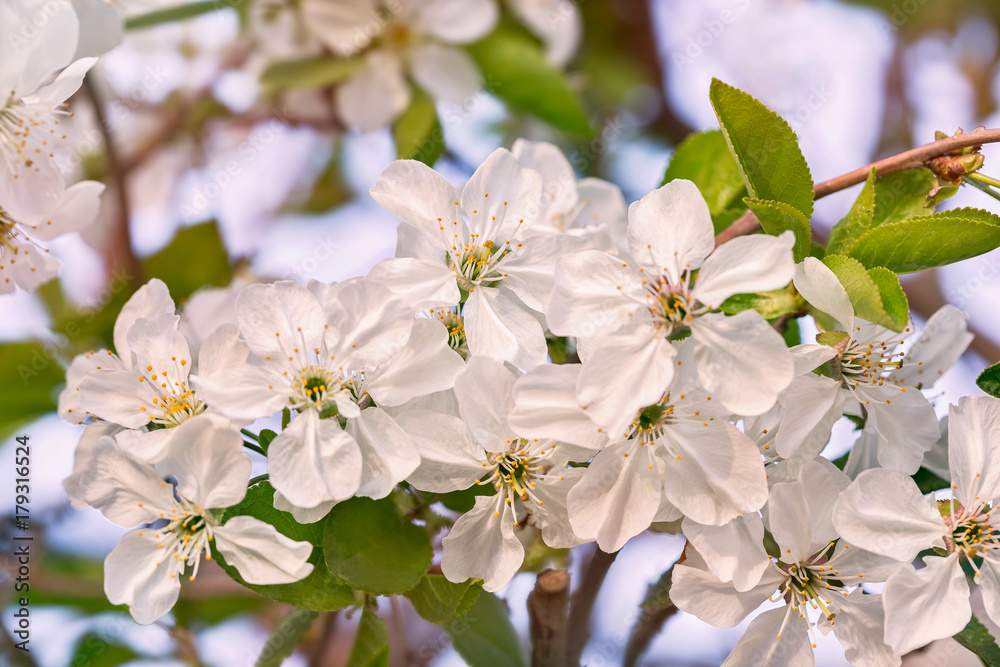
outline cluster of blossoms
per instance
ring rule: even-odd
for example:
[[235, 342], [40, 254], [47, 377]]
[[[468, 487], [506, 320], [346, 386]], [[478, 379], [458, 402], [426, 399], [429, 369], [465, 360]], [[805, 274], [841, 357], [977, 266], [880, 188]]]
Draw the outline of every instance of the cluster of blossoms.
[[4, 0], [0, 5], [5, 38], [0, 45], [0, 168], [4, 172], [0, 178], [0, 294], [11, 293], [14, 289], [33, 290], [57, 275], [60, 264], [44, 243], [63, 234], [80, 230], [93, 222], [97, 216], [104, 184], [94, 181], [82, 181], [68, 186], [59, 160], [65, 152], [66, 129], [62, 124], [71, 114], [65, 101], [79, 89], [85, 76], [97, 59], [91, 57], [76, 58], [81, 32], [79, 17], [68, 0]]
[[[115, 349], [81, 354], [70, 367], [59, 410], [66, 420], [87, 425], [66, 490], [77, 507], [91, 505], [131, 529], [106, 562], [106, 593], [147, 624], [166, 613], [177, 598], [180, 577], [217, 551], [250, 583], [287, 583], [309, 575], [311, 544], [292, 541], [256, 518], [224, 515], [244, 495], [252, 463], [241, 450], [241, 430], [285, 412], [287, 423], [265, 452], [275, 506], [304, 524], [319, 521], [338, 503], [356, 496], [385, 498], [401, 483], [431, 495], [482, 487], [471, 510], [457, 516], [440, 542], [440, 570], [453, 582], [482, 578], [486, 591], [500, 590], [518, 572], [530, 539], [559, 549], [589, 542], [612, 552], [653, 525], [688, 538], [683, 560], [675, 566], [670, 597], [679, 608], [718, 626], [734, 626], [767, 602], [780, 604], [757, 616], [724, 665], [812, 665], [816, 631], [836, 634], [855, 666], [899, 665], [902, 653], [962, 629], [972, 615], [963, 564], [972, 568], [992, 619], [1000, 622], [1000, 571], [992, 550], [1000, 540], [990, 512], [1000, 490], [1000, 399], [962, 398], [944, 436], [925, 392], [971, 343], [964, 315], [947, 305], [929, 320], [922, 333], [894, 332], [860, 319], [837, 276], [818, 259], [794, 262], [792, 234], [743, 236], [716, 247], [710, 211], [695, 184], [673, 180], [627, 207], [617, 188], [596, 178], [577, 181], [567, 159], [550, 144], [519, 141], [511, 151], [497, 149], [460, 189], [420, 162], [398, 160], [386, 169], [370, 194], [400, 223], [396, 256], [379, 262], [368, 275], [334, 284], [254, 283], [200, 308], [197, 294], [179, 315], [163, 283], [152, 281], [130, 298], [114, 329]], [[755, 309], [731, 313], [730, 296], [788, 288], [792, 283], [822, 327], [816, 342], [790, 346]], [[820, 454], [843, 415], [865, 423], [843, 471]], [[952, 480], [953, 498], [935, 504], [908, 478], [923, 465]], [[547, 363], [547, 344], [562, 340], [574, 346], [580, 363]], [[883, 594], [864, 589], [885, 582]]]

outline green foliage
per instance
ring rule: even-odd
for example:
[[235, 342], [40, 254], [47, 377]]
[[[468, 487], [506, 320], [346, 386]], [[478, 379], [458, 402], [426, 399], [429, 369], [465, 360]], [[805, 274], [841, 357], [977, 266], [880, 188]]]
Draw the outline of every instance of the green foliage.
[[321, 173], [313, 184], [310, 194], [301, 205], [301, 211], [308, 213], [322, 213], [330, 210], [352, 198], [353, 194], [352, 190], [344, 181], [341, 175], [341, 165], [339, 152], [334, 152]]
[[259, 444], [266, 454], [270, 444], [277, 436], [277, 433], [272, 430], [264, 429], [259, 434]]
[[371, 609], [366, 607], [363, 612], [360, 623], [356, 632], [354, 643], [347, 662], [347, 667], [387, 667], [389, 660], [390, 650], [387, 623]]
[[323, 561], [323, 523], [301, 524], [295, 521], [291, 514], [277, 510], [273, 505], [274, 488], [266, 480], [251, 487], [241, 503], [228, 509], [223, 516], [223, 522], [235, 516], [244, 515], [253, 516], [272, 525], [281, 533], [295, 540], [309, 542], [315, 546], [309, 560], [314, 566], [314, 571], [306, 578], [298, 582], [274, 585], [255, 585], [244, 582], [235, 568], [227, 564], [222, 556], [213, 548], [213, 555], [229, 576], [247, 588], [273, 600], [312, 611], [332, 611], [345, 608], [355, 603], [354, 594], [350, 587], [330, 573]]
[[229, 284], [232, 274], [226, 251], [214, 221], [182, 229], [167, 247], [147, 259], [143, 267], [146, 279], [159, 278], [167, 285], [174, 300], [179, 303], [203, 286], [224, 286]]
[[901, 171], [877, 178], [874, 187], [874, 210], [871, 222], [872, 227], [926, 215], [933, 214], [933, 208], [927, 207], [927, 196], [934, 186], [934, 177], [930, 170], [922, 168]]
[[942, 266], [980, 255], [1000, 246], [1000, 217], [980, 209], [964, 208], [917, 217], [897, 222], [887, 222], [862, 234], [849, 249], [847, 254], [869, 267], [882, 266], [897, 273], [913, 272]]
[[734, 160], [721, 130], [691, 134], [678, 146], [672, 157], [664, 175], [663, 185], [675, 179], [684, 179], [692, 181], [699, 189], [707, 202], [714, 221], [715, 216], [729, 210], [726, 217], [735, 214], [730, 223], [742, 212], [741, 199], [745, 196], [746, 190], [739, 168]]
[[925, 468], [921, 467], [912, 477], [922, 494], [928, 494], [943, 489], [949, 488], [950, 484], [948, 481], [943, 479], [936, 474]]
[[321, 55], [307, 58], [273, 63], [261, 74], [261, 84], [280, 89], [310, 88], [326, 86], [338, 83], [349, 78], [363, 66], [364, 60], [357, 58], [348, 60], [340, 59], [327, 55]]
[[897, 276], [880, 266], [867, 270], [858, 260], [840, 255], [827, 255], [822, 261], [832, 270], [848, 293], [856, 316], [896, 331], [903, 331], [908, 320], [908, 303]]
[[670, 590], [672, 582], [672, 565], [661, 576], [655, 583], [650, 585], [643, 600], [640, 604], [641, 609], [652, 611], [662, 609], [672, 606], [670, 595]]
[[446, 624], [445, 630], [451, 639], [455, 649], [470, 667], [493, 667], [500, 665], [507, 667], [519, 667], [527, 665], [518, 635], [510, 622], [508, 610], [503, 602], [491, 593], [483, 592], [466, 613], [456, 616], [454, 620]]
[[391, 499], [374, 500], [356, 496], [335, 506], [326, 519], [323, 540], [326, 563], [332, 574], [354, 588], [376, 595], [390, 595], [404, 593], [418, 584], [430, 565], [433, 553], [429, 537], [423, 529], [401, 518]]
[[808, 166], [798, 146], [796, 137], [790, 126], [779, 116], [748, 94], [713, 78], [710, 90], [710, 98], [730, 150], [737, 162], [749, 195], [753, 199], [782, 202], [798, 210], [808, 221], [813, 211], [813, 184]]
[[35, 343], [14, 343], [0, 345], [0, 402], [4, 406], [0, 418], [0, 439], [6, 438], [21, 426], [54, 410], [56, 406], [54, 389], [64, 381], [63, 370], [57, 361], [45, 348]]
[[443, 575], [433, 574], [425, 574], [417, 585], [405, 594], [422, 618], [432, 623], [442, 625], [450, 621], [457, 615], [465, 614], [482, 592], [481, 580], [471, 580], [458, 584], [448, 581]]
[[1000, 398], [1000, 362], [985, 369], [979, 376], [976, 381], [979, 388], [989, 395]]
[[786, 314], [803, 312], [807, 304], [792, 285], [781, 289], [763, 293], [734, 295], [726, 300], [720, 307], [725, 314], [732, 315], [750, 309], [758, 310], [765, 319], [772, 320]]
[[1000, 666], [1000, 646], [987, 629], [973, 616], [967, 626], [954, 637], [957, 642], [977, 655], [985, 667], [995, 667]]
[[255, 663], [255, 667], [280, 667], [284, 660], [292, 654], [309, 630], [318, 614], [317, 612], [293, 607], [278, 623], [269, 636], [259, 658]]
[[445, 150], [443, 130], [438, 118], [434, 100], [422, 91], [416, 91], [410, 105], [393, 126], [393, 133], [398, 159], [414, 159], [432, 166]]
[[491, 485], [473, 485], [470, 488], [441, 494], [440, 500], [446, 508], [456, 512], [464, 513], [470, 511], [474, 506], [476, 501], [476, 497], [483, 495], [491, 495], [496, 492]]
[[126, 646], [110, 643], [100, 635], [95, 633], [88, 633], [81, 638], [74, 656], [69, 665], [86, 665], [90, 667], [114, 667], [142, 657]]
[[547, 335], [546, 339], [547, 349], [553, 364], [562, 364], [567, 363], [570, 358], [575, 352], [575, 346], [573, 342], [570, 338], [551, 335]]
[[858, 238], [871, 227], [875, 208], [875, 192], [876, 170], [872, 167], [865, 185], [848, 214], [832, 228], [825, 251], [830, 254], [841, 254], [844, 250], [849, 249]]
[[776, 236], [786, 231], [792, 231], [795, 237], [795, 244], [792, 249], [795, 262], [800, 262], [811, 253], [812, 249], [811, 229], [809, 220], [802, 212], [790, 205], [779, 201], [767, 201], [745, 198], [744, 201], [757, 217], [763, 230], [770, 235]]
[[146, 13], [129, 18], [124, 22], [127, 30], [137, 30], [151, 27], [166, 23], [184, 20], [226, 8], [227, 4], [214, 0], [203, 0], [196, 2], [192, 2]]
[[593, 132], [576, 96], [564, 74], [549, 63], [541, 47], [529, 38], [505, 29], [498, 29], [484, 39], [468, 46], [468, 50], [480, 68], [484, 78], [486, 91], [500, 98], [514, 108], [530, 113], [565, 131], [578, 136], [591, 136]]

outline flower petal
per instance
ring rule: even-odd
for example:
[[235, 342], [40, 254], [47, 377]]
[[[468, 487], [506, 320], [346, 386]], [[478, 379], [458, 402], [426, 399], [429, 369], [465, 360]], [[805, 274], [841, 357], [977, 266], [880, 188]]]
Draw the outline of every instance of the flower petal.
[[247, 583], [258, 585], [269, 585], [289, 583], [301, 580], [313, 572], [313, 565], [307, 562], [313, 550], [313, 544], [303, 541], [296, 541], [278, 532], [273, 526], [251, 516], [235, 516], [213, 531], [217, 548], [229, 564], [236, 568]]
[[854, 333], [854, 310], [847, 292], [834, 273], [819, 260], [813, 257], [806, 257], [803, 262], [797, 265], [794, 280], [795, 287], [806, 301], [819, 310], [830, 315], [842, 325], [844, 332]]
[[523, 559], [524, 549], [514, 533], [516, 519], [511, 508], [505, 502], [502, 493], [491, 496], [478, 496], [474, 507], [456, 521], [449, 533], [442, 539], [443, 555], [441, 563], [442, 572], [448, 580], [457, 583], [476, 578], [484, 579], [483, 590], [494, 592], [505, 586], [516, 573]]
[[925, 567], [919, 570], [908, 568], [900, 569], [888, 579], [883, 591], [883, 601], [886, 619], [885, 640], [897, 655], [904, 655], [935, 640], [950, 637], [964, 629], [972, 616], [969, 587], [959, 561], [959, 553], [955, 552], [946, 558], [932, 557], [925, 558]]
[[416, 83], [434, 98], [466, 106], [482, 88], [481, 75], [477, 66], [468, 53], [458, 48], [429, 42], [415, 47], [410, 50], [410, 63], [411, 73]]
[[160, 543], [153, 530], [127, 532], [106, 559], [104, 567], [105, 579], [103, 588], [110, 604], [127, 604], [134, 621], [144, 625], [151, 624], [168, 613], [177, 601], [181, 587], [179, 578], [172, 573], [172, 555], [159, 547]]
[[739, 237], [720, 245], [702, 264], [694, 290], [694, 296], [710, 308], [716, 308], [731, 295], [772, 291], [785, 287], [792, 281], [796, 270], [792, 252], [795, 241], [793, 232], [787, 231], [778, 236], [758, 235]]
[[364, 66], [350, 79], [338, 87], [336, 93], [336, 106], [338, 114], [348, 126], [364, 133], [384, 128], [397, 118], [409, 105], [411, 98], [411, 91], [404, 77], [402, 65], [397, 57], [380, 51], [373, 51], [366, 56]]
[[683, 272], [699, 268], [714, 248], [714, 229], [707, 204], [697, 187], [690, 181], [678, 179], [664, 185], [631, 204], [629, 211], [628, 243], [631, 256], [640, 264], [658, 275], [664, 272], [672, 285], [680, 285]]

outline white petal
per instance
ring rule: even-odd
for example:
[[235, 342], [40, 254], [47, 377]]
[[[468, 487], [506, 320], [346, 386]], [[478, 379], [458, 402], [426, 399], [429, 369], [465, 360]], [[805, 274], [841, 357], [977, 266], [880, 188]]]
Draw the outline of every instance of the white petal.
[[471, 354], [486, 356], [501, 361], [508, 361], [520, 368], [530, 369], [543, 362], [547, 354], [544, 332], [537, 318], [516, 297], [513, 293], [501, 286], [500, 288], [477, 287], [470, 295], [463, 308], [463, 315], [468, 346]]
[[975, 581], [978, 585], [982, 594], [982, 600], [987, 615], [994, 624], [1000, 621], [1000, 561], [997, 557], [996, 552], [991, 550], [987, 552], [983, 562], [979, 567], [979, 575], [975, 576]]
[[845, 397], [841, 390], [841, 383], [832, 379], [812, 374], [804, 374], [794, 378], [785, 393], [783, 418], [775, 436], [775, 444], [778, 455], [785, 459], [798, 456], [809, 460], [818, 456], [828, 440], [834, 423], [842, 416]]
[[409, 434], [420, 455], [420, 464], [407, 478], [408, 483], [423, 491], [442, 493], [469, 488], [484, 474], [485, 453], [482, 447], [471, 436], [465, 422], [456, 417], [414, 408], [396, 418], [397, 423]]
[[245, 365], [250, 352], [249, 347], [242, 339], [238, 329], [234, 324], [223, 324], [203, 341], [198, 351], [198, 372], [202, 375], [206, 376], [223, 369]]
[[895, 383], [904, 386], [926, 387], [931, 385], [937, 378], [955, 364], [970, 344], [974, 337], [967, 329], [968, 316], [951, 305], [947, 304], [934, 313], [927, 322], [924, 331], [904, 356], [902, 368], [893, 372], [891, 376]]
[[812, 371], [837, 356], [836, 350], [830, 346], [817, 344], [801, 344], [790, 348], [794, 363], [795, 371], [795, 375], [803, 375]]
[[946, 558], [929, 557], [925, 560], [926, 566], [920, 570], [903, 568], [889, 578], [883, 591], [883, 602], [886, 616], [885, 641], [897, 655], [903, 655], [932, 641], [952, 636], [964, 629], [971, 617], [968, 583], [958, 560], [957, 552]]
[[903, 562], [910, 562], [920, 551], [933, 547], [944, 547], [943, 535], [948, 531], [933, 499], [923, 498], [914, 482], [905, 474], [894, 470], [876, 469], [862, 472], [840, 497], [834, 506], [833, 519], [837, 531], [848, 543], [876, 553], [895, 558]]
[[987, 502], [1000, 496], [1000, 447], [996, 446], [1000, 439], [1000, 400], [986, 396], [961, 398], [957, 406], [952, 405], [949, 414], [949, 463], [956, 496], [966, 507], [974, 506], [976, 499]]
[[348, 420], [347, 432], [353, 435], [361, 451], [363, 463], [360, 484], [355, 494], [376, 499], [386, 497], [398, 483], [402, 481], [416, 469], [420, 462], [420, 456], [409, 435], [387, 414], [379, 408], [371, 407], [363, 410], [358, 418]]
[[770, 529], [776, 542], [781, 548], [783, 560], [794, 563], [808, 560], [814, 554], [810, 548], [813, 542], [811, 518], [802, 483], [791, 482], [775, 484], [771, 491], [768, 504], [768, 517]]
[[582, 539], [594, 539], [602, 550], [611, 553], [619, 550], [631, 538], [648, 528], [658, 509], [662, 483], [660, 471], [649, 447], [627, 442], [621, 445], [603, 450], [593, 459], [582, 479], [569, 491], [568, 500], [570, 522], [574, 533]]
[[576, 4], [570, 0], [509, 0], [508, 5], [513, 13], [534, 33], [545, 42], [548, 61], [557, 67], [564, 67], [576, 53], [582, 36], [582, 16]]
[[269, 448], [270, 479], [275, 488], [293, 504], [308, 509], [328, 500], [343, 500], [354, 495], [360, 483], [362, 464], [361, 453], [355, 440], [341, 428], [336, 419], [320, 419], [314, 410], [307, 410], [292, 419], [287, 428], [274, 439]]
[[664, 490], [666, 497], [690, 519], [706, 525], [723, 525], [740, 515], [760, 509], [767, 500], [767, 478], [755, 443], [729, 423], [708, 422], [708, 426], [698, 423], [682, 423], [664, 428], [663, 442], [670, 450], [662, 456], [665, 465]]
[[570, 548], [584, 543], [588, 540], [579, 537], [573, 532], [568, 515], [568, 493], [584, 475], [586, 471], [582, 468], [560, 469], [558, 478], [537, 483], [533, 491], [543, 505], [541, 509], [532, 514], [531, 522], [541, 530], [543, 541], [552, 548]]
[[277, 361], [258, 364], [245, 364], [233, 367], [222, 368], [207, 376], [193, 376], [192, 382], [196, 389], [197, 395], [211, 406], [213, 410], [233, 420], [248, 423], [256, 419], [270, 416], [281, 410], [287, 403], [291, 389], [291, 384], [283, 374]]
[[441, 565], [442, 571], [449, 581], [458, 583], [473, 578], [484, 578], [484, 590], [494, 592], [505, 586], [518, 570], [523, 559], [523, 547], [514, 533], [514, 514], [500, 493], [493, 496], [480, 496], [471, 510], [457, 520], [448, 534], [442, 539], [443, 553]]
[[499, 16], [499, 9], [495, 0], [428, 0], [418, 5], [413, 27], [420, 32], [433, 36], [445, 42], [462, 43], [470, 43], [487, 35], [496, 26]]
[[631, 256], [642, 265], [657, 273], [664, 272], [672, 285], [681, 284], [681, 275], [684, 271], [698, 269], [714, 248], [714, 229], [708, 207], [701, 193], [692, 182], [678, 179], [660, 187], [629, 206], [628, 242]]
[[311, 33], [319, 38], [332, 50], [339, 55], [349, 57], [364, 49], [383, 25], [375, 0], [303, 0], [301, 8], [303, 21]]
[[[859, 586], [845, 598], [839, 600], [835, 622], [836, 637], [844, 647], [846, 660], [854, 667], [898, 667], [901, 663], [901, 658], [892, 651], [884, 642], [885, 613], [880, 595], [866, 595]], [[820, 619], [821, 628], [826, 624], [825, 616]]]
[[725, 299], [735, 294], [765, 292], [785, 287], [791, 282], [795, 274], [795, 265], [791, 250], [795, 242], [794, 235], [789, 231], [778, 236], [758, 235], [739, 237], [721, 245], [705, 260], [699, 272], [693, 295], [700, 301], [711, 308], [719, 307]]
[[66, 189], [63, 200], [58, 209], [52, 214], [51, 218], [37, 225], [31, 226], [31, 234], [40, 240], [49, 240], [63, 234], [81, 230], [94, 222], [98, 214], [100, 206], [100, 197], [105, 189], [105, 184], [95, 181], [82, 181]]
[[396, 160], [387, 166], [370, 192], [373, 199], [385, 210], [419, 231], [441, 251], [451, 251], [455, 234], [464, 235], [464, 222], [458, 208], [459, 191], [442, 176], [426, 165], [416, 160]]
[[938, 423], [932, 405], [920, 391], [913, 388], [901, 390], [893, 385], [878, 386], [862, 385], [855, 388], [856, 395], [863, 400], [868, 414], [868, 424], [880, 437], [879, 460], [882, 465], [913, 474], [917, 471], [925, 453], [937, 442], [939, 435]]
[[313, 565], [307, 562], [314, 547], [308, 542], [293, 540], [278, 532], [273, 526], [250, 516], [235, 516], [214, 531], [216, 545], [228, 564], [236, 568], [247, 583], [259, 585], [268, 585], [289, 583], [301, 580], [313, 572]]
[[469, 103], [482, 87], [481, 76], [477, 66], [468, 53], [458, 48], [428, 42], [413, 48], [410, 53], [410, 62], [411, 74], [418, 85], [436, 99], [447, 101], [462, 105]]
[[365, 66], [350, 79], [338, 87], [336, 94], [336, 106], [339, 115], [348, 126], [367, 133], [387, 126], [401, 114], [410, 103], [411, 93], [404, 77], [401, 63], [395, 56], [376, 51], [368, 54], [365, 59]]
[[127, 342], [127, 334], [137, 319], [147, 317], [154, 317], [164, 314], [174, 314], [175, 306], [167, 287], [161, 280], [153, 278], [134, 293], [122, 308], [115, 323], [113, 331], [113, 337], [115, 348], [126, 368], [132, 368], [132, 357], [131, 350]]
[[554, 265], [554, 286], [546, 312], [547, 322], [551, 331], [557, 335], [586, 337], [607, 335], [619, 329], [642, 304], [642, 279], [640, 274], [616, 257], [603, 251], [591, 250], [572, 254], [556, 261]]
[[819, 310], [830, 315], [841, 324], [846, 332], [853, 333], [854, 327], [854, 310], [847, 292], [834, 273], [818, 259], [808, 256], [804, 261], [796, 266], [794, 285], [806, 301]]
[[6, 95], [13, 89], [23, 95], [32, 93], [55, 72], [67, 66], [76, 51], [79, 32], [79, 21], [71, 4], [65, 0], [51, 2], [39, 0], [15, 0], [4, 3], [1, 11], [5, 14], [3, 28], [7, 36], [2, 53], [5, 70], [10, 70], [13, 77], [4, 76], [3, 80]]
[[770, 560], [763, 546], [764, 528], [760, 515], [754, 512], [736, 518], [721, 526], [706, 526], [685, 518], [683, 524], [683, 533], [698, 552], [704, 556], [708, 567], [714, 576], [725, 582], [732, 581], [736, 591], [744, 592], [756, 586], [770, 565]]
[[104, 568], [105, 576], [104, 590], [110, 604], [128, 604], [134, 620], [140, 624], [149, 625], [168, 613], [178, 599], [181, 585], [178, 576], [172, 576], [172, 564], [167, 560], [173, 557], [159, 546], [160, 541], [154, 534], [153, 530], [127, 532], [106, 559]]
[[601, 339], [582, 369], [577, 388], [577, 397], [589, 416], [612, 437], [623, 436], [640, 409], [658, 402], [669, 387], [674, 376], [676, 349], [649, 326], [630, 334], [611, 336]]
[[533, 369], [516, 381], [513, 390], [514, 406], [509, 416], [510, 427], [518, 434], [527, 438], [550, 439], [596, 450], [607, 441], [607, 437], [587, 415], [577, 400], [576, 388], [581, 368], [580, 364], [544, 364]]
[[504, 287], [516, 294], [521, 301], [534, 310], [541, 312], [549, 302], [555, 285], [555, 264], [558, 259], [590, 248], [590, 243], [585, 238], [572, 236], [567, 234], [536, 234], [525, 240], [523, 247], [519, 249], [501, 266], [506, 276], [503, 282]]
[[167, 455], [167, 464], [178, 480], [178, 494], [207, 509], [228, 507], [239, 503], [246, 494], [246, 485], [252, 470], [252, 462], [244, 451], [242, 438], [234, 429], [218, 428], [209, 417], [200, 417], [187, 421], [176, 428], [173, 445]]
[[[296, 356], [301, 359], [305, 359], [306, 352], [318, 347], [323, 338], [326, 321], [321, 305], [314, 295], [304, 287], [292, 281], [279, 281], [274, 283], [249, 285], [239, 295], [236, 302], [237, 321], [245, 341], [253, 352], [262, 357], [273, 355], [277, 358]], [[296, 348], [301, 352], [294, 352]]]
[[275, 509], [290, 513], [296, 522], [303, 524], [309, 524], [314, 523], [326, 517], [330, 510], [336, 505], [338, 501], [326, 501], [314, 507], [308, 508], [301, 508], [292, 504], [279, 492], [275, 490], [273, 500]]
[[442, 307], [453, 307], [460, 302], [461, 296], [456, 280], [456, 274], [441, 260], [426, 260], [407, 257], [385, 258], [374, 265], [367, 275], [367, 279], [384, 284], [395, 295], [418, 310]]
[[455, 392], [459, 406], [460, 414], [467, 424], [475, 440], [488, 451], [501, 451], [506, 449], [506, 444], [512, 433], [507, 420], [513, 404], [512, 390], [516, 379], [515, 375], [500, 362], [487, 357], [470, 357], [465, 372], [455, 379]]
[[151, 463], [158, 463], [166, 457], [176, 430], [172, 428], [166, 428], [149, 431], [133, 429], [124, 430], [116, 435], [116, 440], [121, 447], [143, 461]]
[[627, 231], [628, 226], [627, 207], [623, 194], [618, 186], [598, 178], [584, 178], [577, 183], [577, 191], [583, 207], [578, 211], [575, 222], [577, 227], [591, 229], [590, 237], [599, 248], [618, 255], [626, 255], [628, 250]]
[[543, 184], [541, 207], [543, 211], [540, 222], [556, 227], [576, 206], [579, 200], [577, 193], [576, 176], [571, 164], [559, 148], [552, 143], [518, 138], [513, 144], [511, 151], [521, 165], [536, 171], [542, 176]]
[[815, 658], [806, 622], [798, 617], [798, 613], [792, 611], [787, 623], [784, 622], [789, 612], [787, 607], [767, 611], [754, 618], [726, 660], [722, 663], [722, 667], [814, 667]]
[[756, 586], [747, 591], [737, 592], [731, 582], [722, 582], [711, 573], [703, 557], [694, 548], [685, 548], [685, 561], [675, 564], [670, 592], [671, 601], [681, 610], [717, 627], [732, 627], [738, 624], [772, 595], [785, 579], [773, 568], [767, 569]]
[[788, 387], [793, 378], [794, 368], [793, 360], [783, 339], [757, 311], [747, 310], [732, 316], [714, 313], [695, 318], [691, 325], [694, 359], [702, 385], [725, 406], [735, 413], [745, 415], [761, 415], [773, 406], [779, 394]]
[[425, 395], [452, 388], [456, 376], [466, 368], [461, 356], [448, 346], [449, 333], [444, 325], [436, 320], [420, 318], [414, 322], [409, 341], [383, 369], [378, 369], [366, 388], [379, 406], [398, 406], [417, 396]]
[[356, 366], [372, 366], [385, 363], [399, 353], [409, 339], [414, 323], [414, 312], [409, 305], [394, 297], [388, 288], [378, 283], [364, 279], [354, 279], [343, 283], [343, 287], [337, 292], [336, 301], [329, 318], [328, 344], [334, 349], [329, 342], [335, 334], [337, 338], [335, 349], [342, 362], [349, 360]]
[[531, 226], [537, 219], [542, 188], [542, 177], [535, 171], [521, 167], [515, 157], [506, 149], [498, 148], [476, 170], [463, 189], [461, 197], [462, 210], [468, 216], [470, 233], [479, 234], [483, 241], [492, 240], [497, 246], [514, 239], [515, 235]]

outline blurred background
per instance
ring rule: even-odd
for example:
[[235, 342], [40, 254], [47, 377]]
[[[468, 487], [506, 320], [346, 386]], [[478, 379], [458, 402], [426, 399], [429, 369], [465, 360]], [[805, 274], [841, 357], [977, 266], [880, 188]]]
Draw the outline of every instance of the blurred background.
[[[13, 436], [28, 434], [34, 447], [32, 515], [36, 538], [32, 576], [33, 664], [43, 667], [71, 665], [253, 665], [268, 633], [286, 609], [242, 589], [211, 564], [184, 593], [170, 621], [144, 628], [105, 601], [102, 588], [102, 560], [123, 532], [93, 510], [73, 511], [62, 493], [61, 480], [69, 474], [80, 429], [62, 422], [52, 411], [65, 366], [75, 353], [104, 344], [121, 304], [149, 276], [165, 277], [179, 303], [203, 286], [276, 279], [336, 281], [366, 272], [375, 261], [394, 253], [396, 221], [372, 202], [367, 191], [397, 154], [391, 129], [363, 133], [343, 127], [333, 112], [331, 88], [275, 84], [273, 64], [318, 53], [296, 14], [295, 0], [218, 0], [212, 10], [187, 20], [125, 31], [122, 41], [103, 57], [73, 100], [69, 155], [62, 156], [65, 173], [108, 183], [97, 224], [49, 244], [64, 265], [59, 279], [32, 294], [22, 292], [0, 297], [0, 470], [13, 469]], [[796, 132], [816, 183], [934, 138], [934, 132], [1000, 126], [999, 3], [992, 0], [701, 0], [566, 0], [562, 6], [575, 23], [560, 65], [596, 132], [581, 140], [507, 104], [486, 85], [463, 103], [437, 103], [445, 147], [434, 167], [458, 184], [494, 149], [521, 137], [555, 141], [580, 174], [610, 179], [632, 201], [658, 186], [672, 151], [691, 131], [718, 127], [707, 94], [713, 76], [749, 92], [786, 118]], [[904, 281], [917, 324], [947, 301], [968, 312], [977, 340], [958, 366], [936, 385], [939, 414], [960, 395], [979, 394], [973, 379], [989, 363], [1000, 361], [1000, 255], [999, 251]], [[600, 595], [585, 665], [619, 665], [646, 588], [681, 554], [683, 538], [645, 533], [622, 549]], [[720, 630], [678, 613], [652, 642], [643, 665], [720, 665], [746, 626]], [[403, 598], [379, 608], [390, 624], [394, 666], [463, 664], [440, 628], [422, 621]], [[323, 614], [289, 666], [344, 664], [358, 617]], [[977, 658], [949, 640], [907, 657], [905, 665], [977, 665]], [[526, 599], [535, 576], [524, 572], [501, 592], [523, 637], [527, 635]], [[825, 231], [844, 215], [859, 188], [820, 200], [814, 220]], [[116, 0], [126, 19], [178, 4], [179, 0]], [[1000, 202], [965, 188], [947, 204], [1000, 210]], [[837, 641], [820, 637], [817, 665], [847, 665]], [[1000, 147], [985, 146], [986, 174], [1000, 177]], [[837, 457], [853, 438], [848, 427], [838, 428], [828, 453]], [[593, 547], [587, 544], [567, 556], [574, 575]], [[3, 576], [9, 597], [12, 564], [5, 554]], [[9, 544], [10, 520], [3, 521], [0, 543]], [[1, 493], [14, 498], [5, 474]]]

